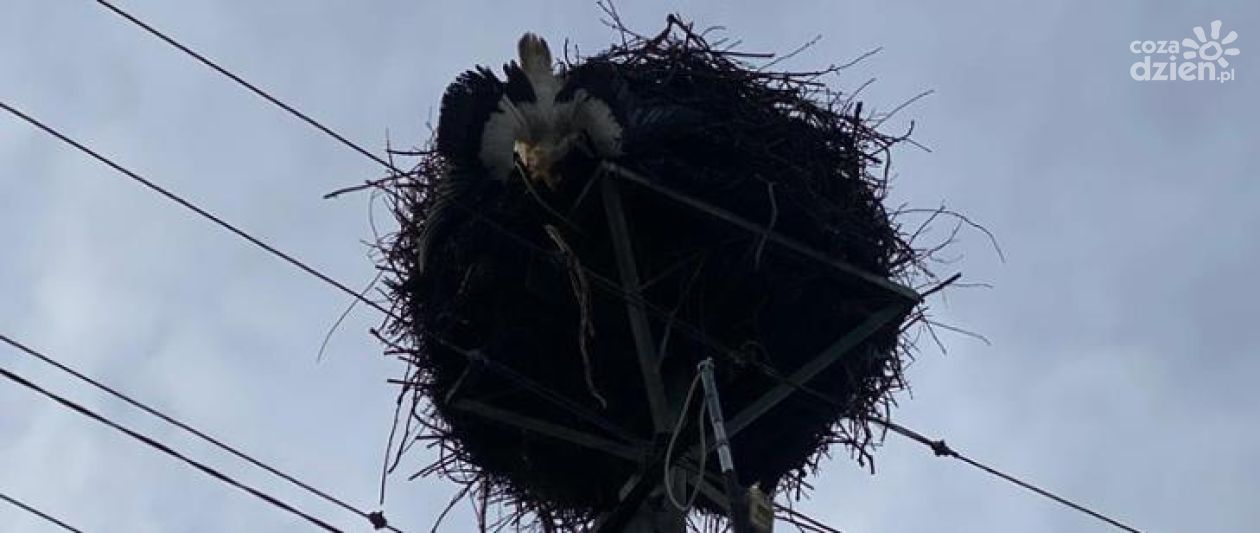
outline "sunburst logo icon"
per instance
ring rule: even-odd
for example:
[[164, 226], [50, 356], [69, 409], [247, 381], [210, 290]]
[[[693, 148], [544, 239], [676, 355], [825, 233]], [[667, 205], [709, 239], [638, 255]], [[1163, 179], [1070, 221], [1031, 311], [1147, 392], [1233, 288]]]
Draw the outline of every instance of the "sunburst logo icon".
[[1182, 40], [1183, 57], [1188, 60], [1196, 59], [1207, 62], [1215, 61], [1222, 69], [1230, 66], [1226, 56], [1239, 56], [1240, 50], [1236, 47], [1226, 47], [1237, 40], [1237, 31], [1230, 31], [1222, 39], [1221, 34], [1222, 20], [1215, 20], [1210, 23], [1210, 34], [1201, 26], [1194, 27], [1193, 31], [1196, 39], [1186, 38]]

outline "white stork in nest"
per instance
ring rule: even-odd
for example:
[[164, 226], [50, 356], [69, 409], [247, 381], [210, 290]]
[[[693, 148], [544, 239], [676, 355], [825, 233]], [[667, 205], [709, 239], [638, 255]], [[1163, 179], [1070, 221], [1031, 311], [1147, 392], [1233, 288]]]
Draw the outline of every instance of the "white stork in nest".
[[[483, 66], [463, 73], [447, 88], [442, 101], [435, 148], [448, 163], [436, 189], [417, 243], [421, 272], [432, 250], [447, 233], [467, 219], [466, 210], [475, 207], [485, 191], [510, 183], [519, 174], [532, 191], [540, 184], [557, 191], [568, 179], [583, 179], [573, 169], [593, 170], [592, 162], [619, 157], [623, 152], [623, 128], [605, 101], [592, 95], [590, 89], [607, 98], [625, 100], [626, 90], [607, 76], [588, 76], [580, 81], [566, 72], [553, 70], [552, 55], [545, 41], [533, 33], [525, 33], [518, 42], [518, 60], [504, 65], [505, 83]], [[450, 206], [453, 201], [463, 207]]]
[[556, 189], [564, 179], [558, 167], [563, 160], [577, 153], [596, 159], [616, 158], [621, 154], [622, 127], [615, 118], [608, 104], [570, 81], [564, 72], [553, 71], [552, 56], [545, 40], [532, 33], [525, 33], [518, 43], [519, 64], [514, 61], [504, 67], [507, 81], [503, 84], [487, 69], [482, 68], [464, 73], [447, 91], [443, 99], [438, 134], [438, 150], [460, 164], [476, 163], [495, 179], [508, 180], [520, 166], [524, 179]]

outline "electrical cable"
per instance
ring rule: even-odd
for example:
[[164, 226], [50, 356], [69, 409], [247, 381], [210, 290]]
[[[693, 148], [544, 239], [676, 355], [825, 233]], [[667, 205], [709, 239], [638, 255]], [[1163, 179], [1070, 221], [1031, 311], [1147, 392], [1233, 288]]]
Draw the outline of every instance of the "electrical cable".
[[361, 146], [353, 142], [305, 114], [292, 107], [233, 73], [227, 70], [188, 47], [169, 37], [163, 33], [106, 0], [94, 0], [119, 16], [127, 20], [221, 74], [231, 79], [254, 93], [335, 139], [353, 150], [398, 174], [405, 174], [386, 160], [373, 154]]
[[38, 351], [10, 338], [4, 333], [0, 331], [0, 340], [16, 349], [64, 372], [142, 411], [191, 434], [208, 443], [313, 494], [344, 509], [369, 520], [376, 529], [386, 528], [397, 533], [403, 533], [392, 526], [383, 525], [384, 519], [380, 512], [369, 513], [358, 509], [333, 496], [271, 466], [193, 427], [88, 376]]
[[[1137, 529], [1099, 512], [1055, 494], [1032, 483], [1025, 481], [966, 456], [949, 447], [943, 439], [933, 440], [909, 428], [879, 417], [871, 417], [871, 421], [881, 425], [897, 434], [915, 441], [931, 449], [936, 456], [955, 458], [971, 466], [1082, 513], [1125, 531], [1132, 533], [1142, 533]], [[848, 405], [808, 386], [795, 382], [788, 377], [765, 365], [758, 365], [767, 376], [835, 407], [847, 409]]]
[[705, 444], [704, 418], [706, 407], [705, 402], [701, 401], [698, 410], [697, 428], [699, 433], [699, 449], [701, 455], [698, 460], [698, 468], [693, 490], [686, 503], [681, 503], [673, 491], [672, 460], [674, 447], [687, 419], [686, 415], [700, 383], [700, 374], [697, 372], [690, 385], [684, 401], [680, 409], [677, 421], [666, 448], [663, 469], [665, 491], [671, 504], [681, 512], [686, 513], [691, 509], [700, 492], [700, 483], [703, 478], [706, 466], [707, 450]]
[[135, 440], [175, 458], [196, 469], [216, 479], [262, 500], [267, 503], [300, 517], [323, 530], [335, 533], [340, 533], [341, 530], [299, 509], [257, 489], [234, 479], [205, 464], [188, 457], [154, 439], [139, 433], [107, 418], [74, 402], [56, 394], [0, 366], [0, 376], [12, 381], [44, 396], [65, 407], [122, 433]]
[[0, 108], [81, 151], [102, 163], [134, 180], [153, 191], [211, 221], [221, 227], [278, 257], [305, 272], [388, 315], [394, 315], [380, 304], [361, 296], [356, 291], [257, 238], [136, 173], [118, 164], [95, 151], [0, 100]]
[[58, 526], [67, 531], [74, 533], [82, 533], [82, 531], [69, 525], [61, 520], [54, 517], [17, 499], [0, 492], [0, 499], [41, 518], [50, 523]]

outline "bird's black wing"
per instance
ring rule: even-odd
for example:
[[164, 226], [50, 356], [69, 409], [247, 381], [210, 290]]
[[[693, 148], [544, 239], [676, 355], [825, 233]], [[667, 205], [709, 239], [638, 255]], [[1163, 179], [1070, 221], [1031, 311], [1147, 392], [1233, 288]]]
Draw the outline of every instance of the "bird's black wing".
[[476, 70], [464, 71], [446, 90], [441, 103], [436, 143], [438, 152], [449, 162], [467, 168], [482, 168], [479, 155], [483, 130], [491, 114], [497, 111], [500, 100], [505, 92], [505, 85], [488, 69], [478, 66]]
[[449, 236], [470, 218], [469, 209], [477, 203], [487, 187], [492, 187], [497, 180], [492, 179], [480, 158], [480, 153], [484, 129], [491, 115], [497, 112], [499, 104], [505, 92], [505, 86], [488, 68], [479, 67], [463, 73], [447, 88], [442, 100], [435, 147], [444, 160], [445, 167], [442, 173], [425, 194], [430, 195], [423, 204], [426, 215], [424, 224], [415, 244], [422, 270], [426, 270], [426, 264]]
[[503, 68], [507, 81], [505, 85], [505, 93], [509, 100], [515, 103], [520, 103], [535, 102], [537, 98], [533, 85], [521, 67], [515, 62], [511, 62], [503, 66]]

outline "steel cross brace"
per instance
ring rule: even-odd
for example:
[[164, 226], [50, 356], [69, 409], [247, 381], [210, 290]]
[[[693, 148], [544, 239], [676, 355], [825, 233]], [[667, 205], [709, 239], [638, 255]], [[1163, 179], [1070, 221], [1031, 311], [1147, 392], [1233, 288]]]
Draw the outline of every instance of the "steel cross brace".
[[655, 432], [661, 434], [668, 432], [672, 422], [672, 416], [659, 367], [660, 354], [656, 353], [646, 307], [642, 301], [640, 290], [641, 284], [631, 238], [618, 185], [615, 181], [605, 176], [605, 171], [595, 174], [601, 182], [602, 196], [624, 292], [629, 296], [626, 300], [627, 311]]
[[750, 425], [793, 393], [800, 386], [804, 385], [866, 339], [881, 327], [895, 319], [909, 309], [904, 303], [894, 302], [886, 305], [826, 348], [816, 356], [802, 365], [782, 382], [778, 384], [743, 409], [727, 423], [728, 436], [732, 437]]
[[922, 299], [914, 290], [865, 271], [847, 263], [828, 256], [800, 242], [778, 233], [766, 227], [743, 218], [736, 214], [683, 193], [651, 180], [622, 166], [606, 161], [599, 167], [607, 173], [636, 184], [672, 200], [712, 216], [810, 259], [823, 264], [839, 272], [859, 279], [868, 284], [886, 291], [904, 300], [917, 304]]
[[456, 408], [504, 424], [510, 425], [539, 434], [608, 453], [635, 463], [642, 462], [646, 454], [647, 444], [639, 442], [624, 443], [570, 428], [562, 425], [514, 412], [471, 399], [460, 399], [451, 404]]

